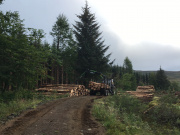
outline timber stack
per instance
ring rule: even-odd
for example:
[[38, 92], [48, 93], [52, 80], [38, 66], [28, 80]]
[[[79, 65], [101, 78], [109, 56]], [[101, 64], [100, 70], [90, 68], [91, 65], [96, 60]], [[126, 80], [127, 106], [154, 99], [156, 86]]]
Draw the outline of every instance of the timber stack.
[[134, 96], [138, 98], [139, 99], [140, 99], [145, 102], [153, 101], [151, 100], [153, 99], [155, 90], [153, 85], [149, 85], [147, 86], [138, 86], [136, 90], [137, 91], [127, 91], [128, 94], [129, 92], [129, 94]]
[[75, 96], [85, 96], [90, 95], [89, 90], [84, 88], [86, 87], [84, 85], [80, 85], [77, 87], [72, 89], [70, 93], [70, 97]]
[[89, 83], [89, 89], [93, 90], [97, 91], [95, 90], [106, 89], [110, 89], [110, 86], [106, 84], [102, 83], [98, 83], [91, 81]]
[[39, 88], [35, 90], [42, 93], [42, 94], [49, 95], [53, 93], [54, 95], [54, 93], [59, 94], [70, 94], [70, 96], [76, 96], [85, 95], [89, 95], [89, 91], [87, 89], [86, 90], [84, 85], [68, 84], [50, 84], [46, 85], [43, 85]]

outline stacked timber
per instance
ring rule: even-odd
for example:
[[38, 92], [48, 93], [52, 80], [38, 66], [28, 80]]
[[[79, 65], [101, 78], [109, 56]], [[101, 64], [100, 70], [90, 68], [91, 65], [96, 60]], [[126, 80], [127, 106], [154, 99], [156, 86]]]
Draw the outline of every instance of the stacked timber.
[[[73, 90], [76, 96], [79, 95], [88, 95], [88, 93], [86, 89], [85, 91], [85, 87], [84, 85], [68, 84], [57, 84], [59, 85], [55, 84], [54, 85], [52, 84], [48, 84], [50, 85], [45, 85], [41, 86], [41, 88], [36, 89], [36, 91], [41, 92], [43, 94], [48, 95], [52, 93], [62, 94], [66, 94], [68, 93], [72, 95], [74, 95], [70, 93], [74, 93], [71, 91]], [[77, 94], [77, 92], [78, 90], [79, 94]]]
[[84, 85], [80, 85], [77, 87], [72, 89], [70, 93], [70, 97], [75, 96], [85, 96], [90, 95], [89, 90], [84, 88], [86, 87]]
[[136, 90], [138, 92], [151, 93], [155, 92], [154, 86], [153, 85], [150, 85], [146, 86], [138, 86]]
[[102, 83], [98, 83], [91, 81], [89, 83], [89, 89], [94, 90], [98, 90], [106, 88], [104, 89], [110, 89], [109, 85]]
[[153, 100], [155, 90], [153, 85], [150, 85], [146, 86], [138, 86], [136, 90], [137, 91], [127, 91], [128, 94], [129, 92], [129, 94], [134, 96], [137, 97], [137, 98], [142, 100], [146, 102], [152, 101], [152, 98]]

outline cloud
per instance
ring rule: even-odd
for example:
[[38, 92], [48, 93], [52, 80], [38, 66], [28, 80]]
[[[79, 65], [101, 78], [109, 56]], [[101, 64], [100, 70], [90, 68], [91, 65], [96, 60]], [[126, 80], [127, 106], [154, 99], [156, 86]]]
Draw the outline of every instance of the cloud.
[[[174, 3], [169, 0], [158, 2], [155, 0], [147, 2], [140, 0], [137, 2], [130, 0], [127, 1], [121, 0], [104, 1], [100, 0], [88, 0], [91, 12], [95, 14], [97, 22], [101, 25], [100, 29], [103, 33], [102, 34], [105, 44], [110, 45], [110, 48], [107, 53], [112, 53], [111, 60], [116, 59], [115, 64], [122, 65], [124, 60], [127, 55], [132, 62], [134, 69], [139, 70], [158, 70], [161, 65], [164, 70], [180, 70], [180, 46], [179, 42], [180, 20], [179, 14], [180, 12], [179, 8], [180, 2]], [[74, 24], [79, 19], [75, 16], [82, 13], [82, 8], [85, 4], [85, 0], [52, 0], [54, 1], [46, 0], [18, 0], [14, 1], [10, 0], [5, 0], [3, 5], [0, 6], [2, 11], [19, 11], [21, 19], [25, 19], [25, 27], [29, 27], [39, 29], [43, 29], [47, 33], [46, 38], [48, 42], [52, 43], [52, 38], [49, 34], [55, 22], [58, 15], [63, 13], [68, 19], [70, 24]]]
[[1, 10], [5, 12], [6, 11], [18, 11], [21, 19], [24, 19], [25, 27], [35, 28], [38, 29], [42, 29], [44, 30], [46, 34], [46, 38], [48, 41], [48, 42], [52, 43], [52, 38], [49, 34], [49, 33], [52, 29], [52, 27], [54, 24], [59, 14], [64, 14], [68, 19], [70, 24], [73, 24], [76, 19], [76, 14], [79, 14], [81, 11], [81, 6], [82, 8], [85, 4], [85, 1], [83, 0], [52, 0], [54, 1], [46, 0], [31, 0], [27, 1], [21, 0], [14, 1], [10, 0], [5, 0], [4, 4], [2, 5]]
[[178, 62], [180, 59], [180, 49], [176, 48], [172, 46], [166, 46], [159, 44], [151, 43], [147, 43], [143, 42], [145, 43], [138, 44], [134, 46], [128, 47], [124, 50], [126, 50], [127, 57], [128, 55], [131, 61], [132, 60], [133, 65], [135, 70], [157, 70], [161, 67], [160, 66], [165, 70], [180, 70], [176, 67], [179, 67], [179, 62]]
[[113, 64], [117, 65], [122, 66], [125, 58], [127, 55], [131, 61], [133, 65], [133, 69], [136, 70], [158, 70], [160, 67], [161, 65], [162, 69], [170, 71], [179, 71], [180, 66], [179, 62], [180, 58], [180, 48], [173, 46], [169, 45], [165, 45], [151, 42], [144, 42], [134, 45], [129, 45], [125, 43], [120, 39], [118, 35], [114, 33], [109, 29], [105, 29], [103, 27], [100, 29], [104, 29], [103, 35], [103, 36], [108, 46], [109, 44], [110, 46], [110, 50], [109, 48], [108, 53], [112, 53], [111, 58], [111, 60], [116, 59], [115, 63]]

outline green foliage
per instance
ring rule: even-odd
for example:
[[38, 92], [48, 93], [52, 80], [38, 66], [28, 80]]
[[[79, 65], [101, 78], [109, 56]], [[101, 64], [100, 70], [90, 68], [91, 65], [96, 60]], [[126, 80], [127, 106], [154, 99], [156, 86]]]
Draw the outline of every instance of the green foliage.
[[154, 73], [150, 73], [149, 78], [149, 84], [154, 85], [155, 89], [157, 85], [156, 79], [157, 81], [156, 76], [156, 74]]
[[61, 48], [62, 51], [66, 46], [69, 41], [72, 37], [72, 30], [71, 32], [70, 27], [68, 23], [68, 19], [62, 14], [63, 15], [59, 15], [57, 18], [57, 20], [53, 26], [52, 30], [53, 31], [49, 33], [54, 37], [54, 42], [56, 45], [58, 50], [59, 49]]
[[25, 90], [21, 88], [15, 91], [8, 91], [1, 93], [0, 94], [0, 102], [4, 102], [7, 103], [11, 101], [24, 99], [29, 100], [29, 99], [33, 99], [33, 91], [29, 90]]
[[111, 71], [112, 73], [111, 78], [113, 78], [115, 83], [115, 86], [123, 89], [124, 90], [135, 90], [137, 86], [137, 80], [138, 82], [136, 74], [133, 73], [133, 67], [131, 62], [127, 56], [124, 60], [123, 67], [121, 67], [117, 65], [111, 67]]
[[131, 74], [133, 73], [133, 67], [131, 62], [127, 56], [124, 60], [123, 67], [125, 71], [123, 72]]
[[43, 39], [45, 34], [44, 34], [43, 30], [39, 30], [33, 29], [28, 28], [29, 32], [29, 35], [27, 34], [28, 32], [26, 28], [24, 27], [23, 20], [20, 19], [18, 12], [5, 12], [7, 13], [0, 12], [0, 47], [1, 45], [0, 52], [0, 58], [1, 56], [0, 63], [0, 76], [1, 74], [0, 82], [1, 86], [0, 87], [1, 91], [12, 90], [17, 90], [21, 88], [29, 89], [33, 89], [36, 85], [39, 79], [45, 77], [44, 74], [47, 70], [48, 69], [44, 66], [48, 59], [49, 55], [49, 48], [45, 48], [42, 44], [42, 37]]
[[[106, 134], [111, 135], [117, 135], [122, 134], [126, 135], [127, 134], [132, 135], [136, 134], [141, 135], [145, 134], [150, 135], [152, 134], [151, 129], [148, 124], [148, 123], [142, 121], [141, 117], [140, 117], [136, 115], [131, 111], [134, 109], [125, 109], [127, 108], [135, 108], [139, 102], [133, 99], [136, 103], [135, 102], [133, 106], [133, 101], [129, 101], [132, 103], [128, 104], [129, 103], [124, 101], [123, 99], [125, 99], [127, 101], [131, 98], [124, 96], [122, 100], [121, 99], [121, 98], [117, 96], [112, 96], [114, 97], [110, 97], [104, 100], [100, 99], [95, 101], [95, 105], [93, 107], [93, 115], [99, 120], [100, 120], [105, 127], [106, 129]], [[130, 107], [128, 106], [129, 105], [130, 105]]]
[[113, 106], [116, 108], [118, 108], [119, 112], [132, 113], [137, 114], [142, 113], [147, 106], [144, 104], [139, 100], [135, 98], [125, 94], [121, 95], [122, 96], [115, 95], [109, 98], [109, 102], [110, 102], [115, 105]]
[[123, 73], [122, 82], [121, 80], [122, 85], [121, 85], [124, 91], [125, 90], [135, 90], [136, 88], [136, 80], [134, 74], [125, 73], [124, 75]]
[[23, 111], [24, 110], [28, 108], [36, 107], [34, 106], [41, 102], [39, 99], [35, 99], [34, 97], [34, 93], [32, 91], [26, 90], [25, 90], [21, 88], [22, 89], [20, 89], [16, 91], [7, 91], [3, 93], [0, 93], [0, 120], [5, 120], [9, 115], [14, 114], [12, 115], [17, 115]]
[[156, 76], [156, 88], [159, 90], [168, 90], [169, 86], [170, 86], [170, 82], [167, 78], [166, 74], [165, 74], [164, 70], [161, 69], [161, 68], [157, 71]]
[[151, 122], [152, 121], [156, 121], [157, 123], [166, 125], [171, 127], [173, 126], [177, 126], [177, 127], [179, 126], [179, 122], [178, 121], [180, 117], [180, 109], [177, 108], [171, 105], [165, 104], [161, 104], [157, 106], [156, 106], [150, 111], [149, 112], [148, 116]]
[[32, 108], [36, 107], [37, 104], [40, 103], [40, 100], [36, 99], [32, 100], [25, 100], [21, 99], [23, 100], [14, 100], [7, 103], [9, 104], [1, 102], [0, 105], [0, 120], [6, 120], [8, 116], [13, 115], [15, 118], [15, 116], [20, 114], [23, 111], [28, 108]]
[[155, 121], [157, 123], [165, 125], [170, 127], [174, 126], [179, 127], [180, 125], [179, 121], [180, 115], [180, 110], [179, 105], [178, 105], [180, 101], [179, 98], [174, 95], [174, 93], [169, 93], [164, 95], [155, 102], [157, 103], [153, 105], [155, 106], [149, 111], [147, 115], [148, 115], [148, 119], [151, 121]]
[[163, 96], [160, 98], [155, 98], [156, 102], [155, 106], [154, 107], [150, 106], [152, 108], [147, 112], [149, 113], [144, 114], [145, 110], [149, 109], [148, 108], [148, 104], [146, 104], [135, 98], [131, 96], [123, 94], [119, 96], [115, 95], [104, 99], [99, 99], [95, 101], [95, 105], [93, 107], [93, 115], [99, 120], [100, 120], [105, 127], [107, 132], [107, 134], [127, 134], [131, 135], [138, 134], [148, 134], [157, 135], [170, 134], [179, 135], [180, 131], [178, 128], [180, 123], [180, 119], [179, 99], [174, 100], [175, 96], [171, 94], [172, 95], [167, 95]]
[[173, 104], [177, 104], [179, 102], [179, 98], [173, 94], [175, 93], [173, 92], [171, 93], [170, 93], [163, 95], [159, 100], [158, 99], [159, 103], [164, 104], [168, 104], [172, 105]]
[[[52, 60], [52, 68], [55, 68], [56, 66], [56, 75], [54, 75], [57, 81], [58, 84], [59, 82], [58, 83], [59, 74], [59, 66], [62, 66], [63, 69], [65, 69], [62, 73], [62, 75], [65, 70], [66, 75], [69, 75], [73, 73], [75, 68], [75, 64], [77, 55], [77, 47], [75, 42], [73, 38], [73, 34], [69, 24], [68, 23], [68, 19], [62, 14], [57, 17], [57, 20], [53, 26], [52, 31], [50, 34], [52, 35], [54, 39], [53, 48], [52, 47], [54, 56]], [[63, 81], [63, 76], [62, 79], [61, 77], [62, 81]], [[72, 81], [72, 78], [68, 78], [71, 79]]]
[[18, 115], [23, 111], [30, 108], [35, 108], [39, 103], [43, 103], [48, 101], [53, 100], [64, 97], [66, 97], [69, 95], [57, 95], [57, 93], [55, 93], [51, 95], [47, 96], [39, 93], [37, 93], [33, 91], [21, 89], [20, 89], [16, 91], [7, 91], [3, 93], [0, 93], [0, 120], [6, 121], [9, 116], [10, 118], [11, 114], [13, 118], [14, 117]]
[[29, 45], [33, 45], [37, 48], [40, 48], [40, 46], [42, 42], [42, 38], [46, 37], [45, 36], [45, 34], [43, 30], [41, 29], [38, 30], [33, 28], [28, 28], [28, 29], [30, 33], [28, 37], [29, 43]]
[[170, 88], [173, 92], [174, 91], [180, 91], [180, 87], [177, 81], [173, 81], [172, 83], [171, 81]]
[[74, 25], [75, 30], [74, 31], [76, 38], [78, 47], [77, 50], [78, 55], [77, 58], [77, 71], [81, 74], [87, 70], [87, 69], [94, 70], [98, 72], [104, 72], [108, 67], [110, 54], [106, 55], [105, 54], [109, 48], [109, 46], [104, 45], [104, 41], [102, 41], [101, 32], [99, 32], [100, 25], [96, 22], [94, 14], [90, 13], [90, 7], [89, 9], [87, 2], [84, 8], [82, 8], [83, 13], [79, 15], [77, 15], [80, 21], [76, 21], [76, 25]]

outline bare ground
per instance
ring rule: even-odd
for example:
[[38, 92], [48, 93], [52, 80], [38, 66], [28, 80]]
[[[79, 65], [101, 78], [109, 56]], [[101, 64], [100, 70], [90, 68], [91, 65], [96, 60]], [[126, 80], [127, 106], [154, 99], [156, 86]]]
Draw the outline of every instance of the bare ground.
[[6, 125], [0, 127], [0, 135], [101, 135], [105, 134], [105, 131], [103, 127], [92, 117], [91, 112], [92, 102], [93, 104], [94, 99], [98, 98], [100, 97], [92, 96], [85, 96], [83, 97], [79, 97], [65, 98], [42, 105], [37, 108], [36, 109], [25, 112], [20, 116], [6, 123]]

